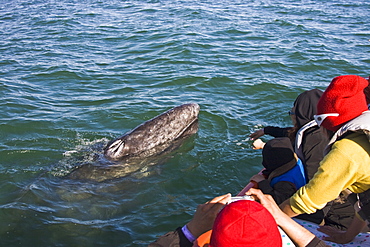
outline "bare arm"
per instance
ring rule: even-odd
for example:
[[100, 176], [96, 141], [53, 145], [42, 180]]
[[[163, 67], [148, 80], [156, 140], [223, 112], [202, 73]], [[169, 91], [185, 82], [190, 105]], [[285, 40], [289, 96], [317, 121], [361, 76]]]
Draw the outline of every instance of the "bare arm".
[[287, 215], [290, 217], [294, 217], [300, 215], [296, 213], [291, 209], [290, 200], [290, 198], [288, 198], [288, 199], [284, 201], [284, 202], [279, 205], [280, 209]]
[[282, 211], [280, 209], [271, 196], [263, 194], [261, 190], [256, 189], [252, 188], [245, 194], [254, 196], [256, 199], [258, 201], [272, 214], [275, 219], [277, 223], [284, 231], [297, 246], [302, 247], [307, 246], [316, 236], [310, 232], [297, 223]]
[[187, 228], [191, 235], [192, 235], [190, 240], [181, 227], [178, 228], [174, 231], [168, 233], [160, 237], [154, 242], [148, 245], [148, 247], [167, 247], [174, 246], [189, 247], [193, 246], [193, 238], [198, 238], [202, 233], [206, 232], [212, 228], [215, 219], [218, 213], [225, 204], [230, 201], [231, 194], [227, 194], [225, 195], [216, 197], [210, 201], [203, 204], [198, 205], [197, 209], [191, 221], [186, 224]]

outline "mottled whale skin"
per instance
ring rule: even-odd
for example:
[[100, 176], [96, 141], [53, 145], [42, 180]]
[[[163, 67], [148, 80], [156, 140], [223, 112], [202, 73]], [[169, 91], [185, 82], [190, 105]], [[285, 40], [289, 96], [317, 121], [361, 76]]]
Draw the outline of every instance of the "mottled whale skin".
[[167, 159], [172, 157], [172, 154], [185, 143], [186, 140], [198, 131], [198, 116], [200, 108], [198, 104], [190, 103], [192, 104], [184, 104], [173, 108], [152, 119], [145, 122], [123, 135], [109, 142], [103, 149], [101, 154], [95, 154], [93, 160], [88, 158], [87, 162], [75, 169], [65, 177], [71, 179], [86, 180], [99, 182], [124, 177], [139, 172], [146, 167], [164, 163]]
[[156, 147], [161, 147], [160, 150], [168, 144], [176, 140], [196, 133], [198, 129], [197, 126], [198, 116], [200, 108], [198, 104], [194, 103], [188, 103], [173, 108], [143, 123], [130, 131], [108, 143], [104, 150], [105, 157], [110, 160], [117, 161], [125, 159], [131, 156], [149, 156], [157, 152]]

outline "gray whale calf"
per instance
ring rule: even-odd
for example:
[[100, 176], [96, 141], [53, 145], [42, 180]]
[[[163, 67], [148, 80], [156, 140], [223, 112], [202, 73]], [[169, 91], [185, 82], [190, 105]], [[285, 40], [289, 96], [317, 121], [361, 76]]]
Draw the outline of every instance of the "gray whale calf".
[[171, 109], [152, 119], [147, 121], [120, 137], [110, 142], [104, 149], [104, 156], [111, 160], [120, 160], [132, 156], [148, 156], [148, 152], [158, 146], [161, 146], [165, 144], [188, 135], [194, 134], [198, 129], [191, 128], [197, 121], [200, 108], [198, 104], [191, 103], [189, 104], [184, 104]]
[[76, 179], [91, 180], [99, 182], [110, 179], [123, 177], [141, 170], [146, 167], [162, 163], [167, 160], [174, 151], [183, 145], [184, 141], [194, 134], [198, 131], [198, 116], [200, 108], [198, 104], [192, 103], [181, 105], [173, 108], [141, 124], [135, 128], [121, 136], [109, 142], [103, 149], [103, 154], [94, 155], [94, 160], [89, 159], [80, 166], [65, 176], [71, 179]]

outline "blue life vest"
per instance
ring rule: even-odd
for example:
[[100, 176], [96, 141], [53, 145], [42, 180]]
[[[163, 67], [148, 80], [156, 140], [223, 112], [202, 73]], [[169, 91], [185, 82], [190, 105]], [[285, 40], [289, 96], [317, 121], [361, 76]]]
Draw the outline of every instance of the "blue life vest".
[[284, 181], [290, 182], [296, 185], [297, 190], [301, 187], [305, 185], [307, 182], [307, 181], [303, 165], [302, 161], [299, 158], [295, 166], [287, 172], [281, 175], [276, 177], [271, 180], [270, 185], [272, 188], [277, 182]]

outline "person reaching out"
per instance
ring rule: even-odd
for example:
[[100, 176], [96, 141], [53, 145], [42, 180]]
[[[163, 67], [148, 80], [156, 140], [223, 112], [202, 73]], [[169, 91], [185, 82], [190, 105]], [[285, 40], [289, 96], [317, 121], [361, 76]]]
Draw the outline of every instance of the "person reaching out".
[[283, 128], [272, 126], [267, 126], [254, 132], [255, 133], [250, 134], [250, 139], [255, 141], [253, 144], [255, 149], [262, 148], [263, 142], [257, 138], [265, 135], [269, 135], [275, 137], [289, 137], [292, 143], [295, 152], [304, 164], [309, 181], [316, 172], [320, 162], [323, 157], [323, 151], [328, 142], [327, 138], [321, 134], [320, 130], [314, 120], [314, 116], [317, 112], [316, 107], [319, 100], [323, 92], [318, 89], [306, 90], [298, 96], [295, 101], [292, 108], [289, 112], [292, 122], [294, 126]]
[[262, 164], [265, 168], [262, 172], [262, 174], [256, 174], [250, 179], [256, 183], [257, 183], [257, 188], [261, 189], [263, 193], [271, 195], [278, 204], [279, 204], [289, 198], [301, 187], [307, 183], [305, 171], [301, 161], [294, 152], [290, 141], [288, 137], [282, 137], [269, 140], [264, 146], [262, 152], [263, 159]]
[[[311, 180], [318, 169], [320, 161], [324, 158], [324, 150], [329, 141], [327, 137], [321, 132], [319, 127], [314, 119], [314, 115], [317, 114], [317, 104], [323, 94], [322, 90], [312, 89], [302, 93], [297, 97], [289, 114], [291, 116], [294, 127], [283, 128], [268, 126], [251, 134], [251, 139], [255, 139], [261, 136], [261, 134], [268, 134], [275, 137], [288, 136], [292, 142], [294, 150], [298, 157], [303, 163], [307, 177], [307, 181]], [[353, 219], [355, 212], [352, 206], [341, 193], [336, 199], [328, 203], [326, 207], [311, 214], [304, 214], [299, 216], [300, 219], [307, 220], [318, 224], [322, 224], [335, 227], [341, 230], [346, 230], [350, 225]], [[254, 149], [262, 148], [264, 144], [259, 138], [253, 142]]]
[[[319, 209], [323, 208], [326, 204], [337, 197], [341, 192], [347, 190], [354, 193], [362, 193], [370, 190], [370, 112], [366, 100], [364, 89], [370, 84], [365, 78], [354, 75], [346, 75], [334, 78], [322, 96], [317, 106], [317, 115], [314, 117], [317, 123], [330, 138], [329, 144], [326, 149], [326, 156], [320, 163], [318, 171], [310, 181], [306, 185], [302, 187], [289, 199], [284, 202], [280, 205], [281, 209], [288, 215], [293, 217], [303, 213], [312, 213]], [[361, 220], [357, 217], [353, 217], [353, 221], [348, 229], [345, 233], [337, 234], [332, 233], [328, 240], [340, 243], [345, 243], [351, 241], [362, 229], [366, 225], [365, 219]], [[366, 194], [365, 198], [370, 198]]]

